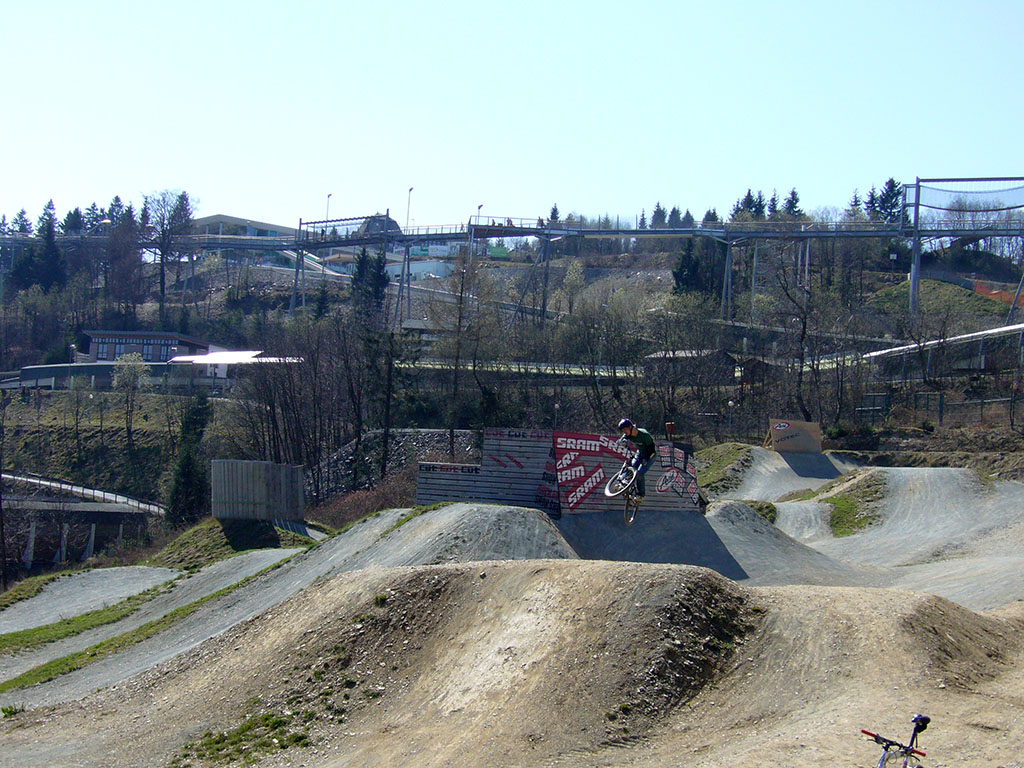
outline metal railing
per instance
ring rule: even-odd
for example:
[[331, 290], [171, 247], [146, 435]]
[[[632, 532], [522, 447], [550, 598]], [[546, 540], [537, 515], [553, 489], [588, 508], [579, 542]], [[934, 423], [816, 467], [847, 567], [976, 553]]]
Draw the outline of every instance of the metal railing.
[[2, 473], [3, 481], [12, 482], [19, 482], [33, 485], [37, 487], [50, 489], [61, 493], [95, 501], [122, 505], [136, 509], [142, 512], [163, 516], [166, 511], [161, 505], [145, 502], [127, 496], [89, 488], [58, 479], [47, 478], [33, 473]]

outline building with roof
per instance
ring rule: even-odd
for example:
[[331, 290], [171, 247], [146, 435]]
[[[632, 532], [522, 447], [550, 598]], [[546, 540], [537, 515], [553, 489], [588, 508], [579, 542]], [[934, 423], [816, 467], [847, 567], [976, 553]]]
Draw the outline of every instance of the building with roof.
[[138, 352], [146, 363], [166, 362], [175, 356], [204, 354], [225, 349], [198, 338], [177, 332], [159, 331], [86, 330], [82, 333], [89, 338], [88, 350], [76, 352], [75, 362], [92, 362], [113, 361], [126, 354]]

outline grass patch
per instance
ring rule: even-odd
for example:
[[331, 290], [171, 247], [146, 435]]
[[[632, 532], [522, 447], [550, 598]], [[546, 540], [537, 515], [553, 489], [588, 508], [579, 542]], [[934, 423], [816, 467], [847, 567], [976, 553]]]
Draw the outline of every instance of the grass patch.
[[774, 503], [768, 501], [752, 500], [744, 500], [743, 503], [747, 505], [752, 509], [760, 516], [770, 523], [774, 525], [777, 519], [778, 511]]
[[385, 531], [382, 536], [386, 536], [399, 528], [411, 520], [423, 514], [446, 506], [453, 502], [440, 502], [435, 504], [430, 505], [413, 507], [410, 511]]
[[250, 764], [256, 762], [259, 757], [294, 746], [304, 747], [310, 743], [309, 735], [304, 729], [293, 730], [292, 726], [297, 718], [291, 710], [248, 716], [242, 724], [232, 730], [217, 732], [207, 732], [197, 742], [186, 745], [181, 752], [171, 763], [172, 768], [185, 768], [197, 764]]
[[0, 653], [9, 653], [26, 650], [73, 636], [94, 628], [115, 622], [129, 615], [166, 589], [167, 585], [159, 585], [136, 595], [131, 596], [113, 605], [94, 610], [68, 619], [46, 625], [0, 635]]
[[[873, 508], [875, 503], [884, 498], [886, 486], [884, 475], [877, 471], [856, 470], [852, 477], [844, 475], [828, 484], [819, 491], [819, 496], [833, 507], [828, 522], [834, 536], [839, 537], [850, 535], [864, 529], [880, 518]], [[845, 484], [840, 492], [829, 495], [829, 489]]]
[[[1004, 303], [951, 283], [924, 279], [920, 281], [920, 297], [922, 306], [928, 307], [928, 312], [937, 316], [948, 314], [952, 316], [975, 315], [1005, 317], [1007, 308]], [[909, 298], [909, 281], [904, 281], [895, 285], [879, 290], [867, 302], [868, 308], [889, 315], [901, 315], [905, 313]]]
[[277, 530], [270, 522], [247, 520], [218, 520], [210, 518], [190, 528], [173, 540], [159, 553], [148, 559], [147, 565], [165, 567], [193, 572], [213, 563], [249, 550], [273, 548], [307, 548], [313, 544], [313, 540], [288, 531]]
[[875, 517], [864, 510], [862, 504], [855, 498], [844, 495], [831, 496], [827, 501], [832, 507], [829, 519], [829, 525], [832, 532], [836, 537], [848, 536], [865, 528], [873, 522]]
[[730, 442], [709, 447], [697, 452], [695, 456], [698, 463], [697, 479], [699, 487], [712, 493], [719, 494], [739, 486], [742, 471], [751, 464], [751, 446], [739, 443]]

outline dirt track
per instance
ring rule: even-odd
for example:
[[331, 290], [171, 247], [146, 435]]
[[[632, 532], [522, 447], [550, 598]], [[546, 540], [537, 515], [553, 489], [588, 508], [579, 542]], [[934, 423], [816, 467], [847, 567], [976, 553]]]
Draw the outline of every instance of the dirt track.
[[[580, 520], [557, 529], [544, 515], [528, 510], [460, 504], [423, 515], [388, 533], [400, 513], [387, 513], [261, 577], [246, 599], [275, 606], [253, 611], [206, 642], [195, 641], [156, 667], [54, 708], [32, 709], [0, 723], [0, 765], [167, 765], [182, 746], [208, 731], [228, 730], [261, 713], [307, 712], [309, 743], [264, 758], [264, 765], [352, 766], [375, 765], [697, 766], [868, 765], [878, 761], [874, 746], [857, 738], [861, 726], [905, 740], [911, 715], [924, 711], [934, 722], [921, 739], [931, 765], [1024, 767], [1024, 576], [1024, 485], [983, 481], [963, 470], [889, 470], [881, 524], [855, 537], [833, 541], [811, 524], [801, 542], [768, 525], [737, 501], [714, 504], [706, 517], [675, 528], [652, 515], [616, 532], [611, 519], [594, 524], [625, 547], [658, 540], [660, 554], [705, 551], [705, 559], [732, 567], [735, 581], [689, 565], [577, 560], [562, 536], [580, 535]], [[824, 482], [820, 466], [804, 477], [791, 465], [763, 471], [786, 491]], [[56, 682], [0, 697], [0, 704], [67, 699]]]

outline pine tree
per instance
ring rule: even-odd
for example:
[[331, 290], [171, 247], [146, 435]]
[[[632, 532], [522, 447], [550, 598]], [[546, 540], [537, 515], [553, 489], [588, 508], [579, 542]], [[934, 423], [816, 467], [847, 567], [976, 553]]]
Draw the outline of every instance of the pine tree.
[[895, 181], [891, 176], [885, 183], [877, 199], [877, 209], [879, 217], [887, 223], [900, 223], [904, 220], [903, 201], [903, 185]]
[[201, 445], [202, 438], [211, 416], [211, 407], [204, 390], [200, 390], [189, 403], [180, 425], [178, 453], [168, 503], [167, 520], [173, 527], [191, 524], [203, 517], [208, 512], [209, 479]]
[[804, 212], [799, 205], [799, 196], [796, 189], [793, 188], [784, 202], [783, 211], [786, 215], [795, 218], [799, 218], [805, 216]]
[[861, 219], [864, 215], [864, 210], [863, 203], [859, 195], [858, 190], [855, 189], [846, 209], [844, 214], [847, 219], [854, 220]]
[[767, 219], [770, 221], [779, 219], [779, 201], [777, 191], [773, 190], [773, 193], [767, 204]]
[[683, 226], [682, 221], [682, 214], [677, 206], [673, 206], [668, 217], [668, 226], [671, 228], [680, 228]]
[[80, 208], [76, 208], [68, 212], [59, 226], [61, 233], [65, 235], [71, 235], [85, 232], [84, 224], [85, 220], [83, 214]]
[[42, 213], [37, 221], [36, 230], [40, 235], [44, 235], [48, 228], [56, 228], [57, 224], [55, 210], [55, 206], [51, 198], [44, 208]]
[[755, 220], [764, 220], [766, 216], [766, 201], [762, 191], [759, 190], [753, 202], [752, 211]]
[[11, 222], [11, 232], [18, 234], [29, 235], [33, 234], [33, 226], [28, 218], [26, 210], [22, 208]]
[[878, 199], [878, 195], [874, 186], [872, 186], [869, 191], [868, 195], [864, 202], [864, 209], [869, 219], [876, 220], [879, 218]]
[[650, 225], [652, 229], [664, 228], [667, 223], [667, 213], [664, 207], [658, 201], [652, 213]]

